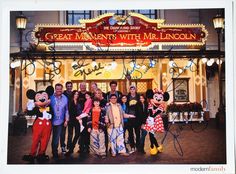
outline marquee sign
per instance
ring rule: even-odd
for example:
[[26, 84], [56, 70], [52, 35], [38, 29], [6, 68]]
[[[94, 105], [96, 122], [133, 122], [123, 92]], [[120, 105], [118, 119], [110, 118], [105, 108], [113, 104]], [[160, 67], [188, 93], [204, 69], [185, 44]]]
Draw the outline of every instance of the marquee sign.
[[131, 13], [127, 16], [122, 17], [120, 16], [115, 16], [114, 13], [108, 13], [98, 17], [98, 18], [86, 20], [80, 20], [80, 25], [74, 25], [70, 26], [66, 25], [37, 25], [36, 28], [35, 39], [40, 43], [49, 43], [66, 44], [76, 43], [82, 45], [86, 44], [95, 47], [148, 47], [159, 44], [166, 45], [204, 45], [207, 37], [208, 33], [204, 25], [198, 24], [190, 24], [176, 25], [164, 24], [164, 20], [160, 19], [150, 19], [143, 15], [135, 13]]

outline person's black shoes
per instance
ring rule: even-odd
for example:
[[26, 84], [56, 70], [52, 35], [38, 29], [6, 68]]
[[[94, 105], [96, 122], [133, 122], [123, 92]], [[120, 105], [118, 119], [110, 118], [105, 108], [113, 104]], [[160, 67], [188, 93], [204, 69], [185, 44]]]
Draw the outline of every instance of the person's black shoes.
[[63, 154], [67, 154], [65, 153], [67, 152], [65, 147], [61, 147], [61, 150]]
[[49, 156], [44, 154], [40, 154], [42, 155], [38, 155], [36, 158], [39, 164], [40, 163], [44, 163], [48, 161], [49, 161]]
[[31, 163], [34, 163], [34, 159], [35, 157], [31, 155], [24, 155], [22, 158], [22, 160], [27, 161]]
[[34, 164], [35, 162], [35, 158], [39, 164], [44, 163], [49, 161], [49, 156], [44, 154], [39, 154], [41, 155], [38, 155], [35, 157], [31, 155], [24, 155], [22, 159], [22, 160], [30, 162], [30, 164]]
[[64, 154], [66, 155], [64, 156], [72, 156], [70, 155], [74, 152], [70, 150]]
[[143, 148], [138, 148], [138, 150], [137, 151], [142, 154], [146, 154], [146, 153]]
[[53, 159], [57, 160], [59, 157], [58, 153], [54, 153], [56, 154], [53, 154]]

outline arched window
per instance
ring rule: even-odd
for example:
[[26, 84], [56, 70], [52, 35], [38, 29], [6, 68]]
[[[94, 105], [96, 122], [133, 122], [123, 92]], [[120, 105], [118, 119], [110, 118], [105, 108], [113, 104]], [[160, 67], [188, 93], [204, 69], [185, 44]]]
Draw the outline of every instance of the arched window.
[[87, 10], [80, 10], [78, 11], [66, 11], [66, 20], [67, 24], [71, 25], [75, 24], [79, 24], [79, 20], [82, 19], [90, 19], [91, 17], [91, 11]]

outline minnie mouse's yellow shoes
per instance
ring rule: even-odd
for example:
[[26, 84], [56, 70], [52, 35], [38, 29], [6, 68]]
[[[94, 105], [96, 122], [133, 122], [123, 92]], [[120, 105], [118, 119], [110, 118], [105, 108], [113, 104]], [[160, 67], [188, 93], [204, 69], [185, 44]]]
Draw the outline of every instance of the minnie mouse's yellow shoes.
[[150, 146], [150, 155], [155, 155], [159, 152], [158, 151], [155, 145], [154, 146], [152, 149]]
[[164, 148], [163, 150], [163, 145], [160, 145], [160, 146], [156, 148], [155, 144], [153, 148], [150, 147], [150, 155], [157, 155], [158, 152], [161, 152], [159, 153], [163, 152]]
[[162, 144], [157, 148], [158, 152], [163, 152], [164, 148], [163, 150], [163, 145]]

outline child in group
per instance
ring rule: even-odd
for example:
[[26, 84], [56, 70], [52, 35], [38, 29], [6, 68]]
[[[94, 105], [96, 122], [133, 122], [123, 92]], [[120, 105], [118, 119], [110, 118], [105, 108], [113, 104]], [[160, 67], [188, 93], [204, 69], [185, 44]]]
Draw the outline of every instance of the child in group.
[[108, 106], [106, 111], [105, 122], [107, 126], [107, 130], [108, 134], [112, 157], [114, 157], [118, 154], [117, 153], [123, 156], [129, 156], [129, 155], [126, 151], [124, 143], [124, 139], [123, 132], [124, 134], [123, 127], [123, 118], [135, 118], [135, 116], [130, 114], [125, 114], [125, 113], [122, 109], [120, 104], [118, 103], [117, 102], [117, 97], [115, 94], [111, 94], [110, 97], [110, 103]]
[[88, 121], [87, 123], [88, 127], [88, 131], [90, 134], [90, 152], [97, 155], [103, 159], [106, 158], [105, 136], [104, 132], [106, 127], [105, 126], [105, 117], [106, 111], [100, 107], [100, 101], [98, 98], [94, 98], [93, 105], [94, 105], [92, 109], [90, 111], [88, 115]]
[[91, 93], [87, 92], [86, 92], [85, 96], [86, 100], [84, 105], [84, 109], [83, 109], [82, 113], [84, 113], [88, 114], [90, 111], [92, 107], [92, 105], [93, 101], [92, 103]]
[[84, 108], [83, 109], [82, 114], [80, 114], [77, 118], [78, 122], [79, 120], [80, 126], [80, 132], [82, 132], [84, 128], [84, 126], [82, 124], [82, 119], [88, 116], [88, 114], [90, 111], [92, 107], [92, 105], [93, 101], [92, 103], [91, 93], [87, 92], [86, 92], [85, 96], [86, 100], [84, 104]]
[[87, 130], [87, 120], [88, 114], [92, 107], [92, 103], [91, 94], [90, 92], [86, 92], [85, 95], [86, 100], [84, 104], [84, 108], [83, 109], [82, 114], [75, 118], [79, 121], [80, 125], [80, 141], [79, 139], [80, 154], [81, 156], [86, 155], [89, 151], [89, 134]]

